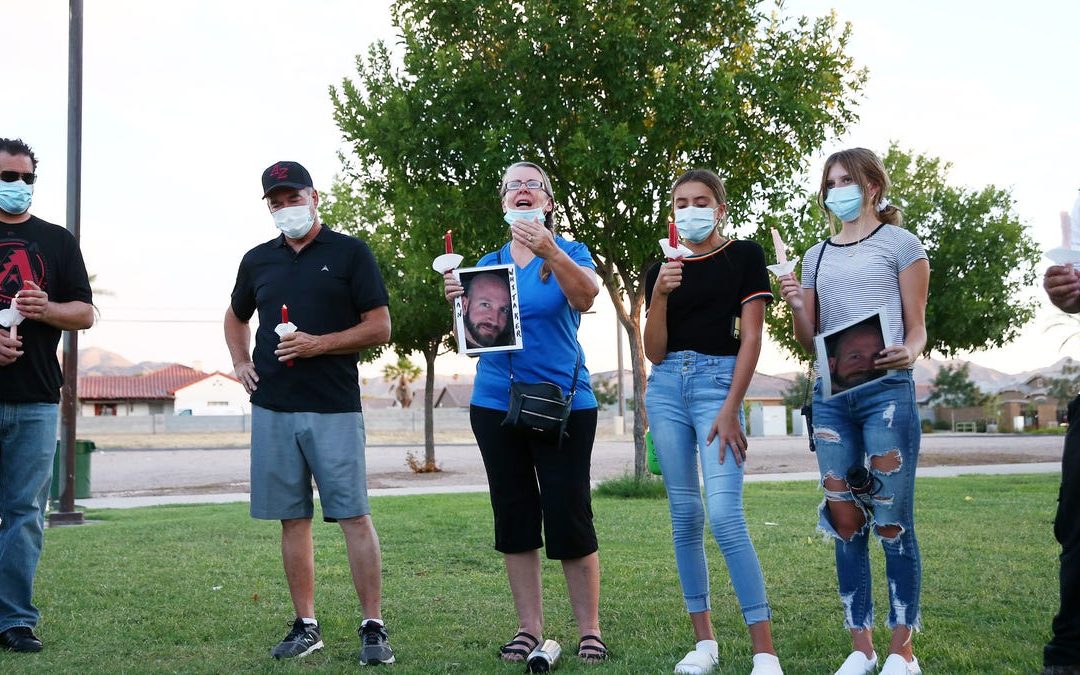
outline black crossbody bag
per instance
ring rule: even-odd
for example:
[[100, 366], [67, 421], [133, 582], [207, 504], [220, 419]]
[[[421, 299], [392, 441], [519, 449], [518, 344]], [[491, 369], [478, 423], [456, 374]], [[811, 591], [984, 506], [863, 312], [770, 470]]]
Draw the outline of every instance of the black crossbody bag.
[[510, 407], [502, 424], [537, 435], [547, 440], [556, 442], [560, 447], [563, 439], [566, 435], [566, 427], [571, 411], [572, 401], [576, 392], [577, 378], [580, 371], [581, 360], [580, 347], [573, 376], [573, 385], [568, 395], [564, 396], [561, 387], [551, 382], [527, 383], [514, 380], [512, 364], [512, 355], [508, 355], [510, 362]]
[[[512, 363], [512, 353], [508, 353], [510, 376], [510, 402], [509, 409], [502, 425], [515, 428], [554, 442], [560, 447], [563, 439], [566, 435], [566, 429], [576, 389], [582, 358], [580, 345], [577, 345], [577, 358], [569, 394], [565, 397], [560, 386], [550, 382], [526, 383], [515, 380]], [[502, 265], [502, 253], [500, 248], [497, 254], [498, 263]]]

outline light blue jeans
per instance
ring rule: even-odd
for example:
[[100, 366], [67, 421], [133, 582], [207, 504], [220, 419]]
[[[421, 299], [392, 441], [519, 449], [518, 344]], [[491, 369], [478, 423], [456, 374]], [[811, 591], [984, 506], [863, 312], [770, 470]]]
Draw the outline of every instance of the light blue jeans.
[[[921, 438], [921, 430], [912, 377], [908, 370], [825, 402], [821, 401], [820, 380], [816, 384], [812, 413], [814, 442], [825, 495], [819, 510], [819, 529], [834, 538], [839, 592], [845, 611], [845, 626], [849, 629], [870, 629], [874, 623], [869, 552], [870, 530], [881, 542], [884, 550], [890, 605], [888, 624], [890, 630], [898, 625], [920, 628], [921, 559], [914, 527], [914, 497], [915, 477]], [[866, 518], [864, 526], [849, 539], [842, 538], [831, 523], [826, 505], [830, 501], [854, 501]], [[868, 468], [877, 486], [877, 493], [868, 497], [869, 507], [854, 497], [849, 490], [831, 490], [824, 484], [831, 479], [845, 479], [852, 466]], [[899, 535], [883, 538], [878, 528], [900, 527]]]
[[56, 445], [58, 405], [50, 403], [0, 403], [0, 526], [0, 632], [16, 626], [35, 627], [40, 615], [32, 603], [33, 583], [43, 544], [44, 515], [49, 491]]
[[[750, 539], [744, 516], [742, 499], [743, 467], [737, 463], [730, 448], [724, 448], [725, 461], [721, 463], [719, 441], [704, 445], [711, 427], [726, 399], [732, 380], [735, 356], [709, 356], [690, 351], [669, 353], [662, 363], [654, 366], [648, 380], [646, 407], [653, 440], [668, 495], [676, 563], [688, 613], [698, 613], [710, 610], [710, 593], [703, 534], [705, 514], [698, 472], [699, 460], [703, 477], [710, 528], [724, 556], [745, 622], [749, 625], [770, 619], [771, 615], [759, 560]], [[740, 424], [745, 423], [740, 408]]]

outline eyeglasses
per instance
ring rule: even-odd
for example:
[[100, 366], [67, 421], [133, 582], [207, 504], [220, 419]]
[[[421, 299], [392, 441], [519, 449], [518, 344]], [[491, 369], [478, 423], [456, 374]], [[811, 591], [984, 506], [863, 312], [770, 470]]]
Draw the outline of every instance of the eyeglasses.
[[15, 182], [21, 179], [27, 184], [29, 185], [34, 183], [36, 179], [36, 173], [26, 173], [14, 171], [0, 171], [0, 181], [7, 182]]
[[531, 179], [526, 181], [516, 180], [507, 181], [504, 185], [504, 190], [509, 191], [518, 190], [523, 186], [531, 190], [536, 190], [541, 189], [545, 186], [541, 180]]

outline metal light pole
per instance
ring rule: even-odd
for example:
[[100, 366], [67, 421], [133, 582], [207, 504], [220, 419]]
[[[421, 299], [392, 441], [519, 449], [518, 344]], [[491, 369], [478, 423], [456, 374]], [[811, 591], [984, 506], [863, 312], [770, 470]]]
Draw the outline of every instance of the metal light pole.
[[[67, 165], [67, 215], [66, 226], [78, 242], [80, 236], [82, 84], [83, 0], [69, 0], [69, 87]], [[65, 473], [62, 484], [59, 511], [50, 513], [49, 525], [84, 523], [83, 513], [75, 511], [75, 456], [78, 338], [78, 331], [64, 331], [63, 336], [63, 383], [61, 391], [61, 447], [64, 454]]]

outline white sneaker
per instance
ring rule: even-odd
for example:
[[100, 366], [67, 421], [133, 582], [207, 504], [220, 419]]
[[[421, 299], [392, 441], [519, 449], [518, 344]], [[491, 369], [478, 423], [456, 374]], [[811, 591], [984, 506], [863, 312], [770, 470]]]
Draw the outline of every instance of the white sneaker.
[[872, 652], [871, 658], [867, 658], [861, 651], [856, 650], [851, 653], [837, 671], [835, 671], [835, 675], [868, 675], [875, 672], [878, 660], [876, 652]]
[[702, 640], [697, 643], [695, 650], [689, 652], [675, 667], [674, 672], [678, 675], [704, 675], [712, 671], [718, 665], [718, 646], [716, 640]]
[[884, 663], [879, 675], [921, 675], [922, 671], [915, 656], [910, 662], [905, 660], [900, 654], [890, 654]]
[[783, 671], [780, 665], [778, 657], [772, 654], [764, 653], [760, 653], [753, 656], [753, 660], [754, 666], [751, 675], [783, 675]]

